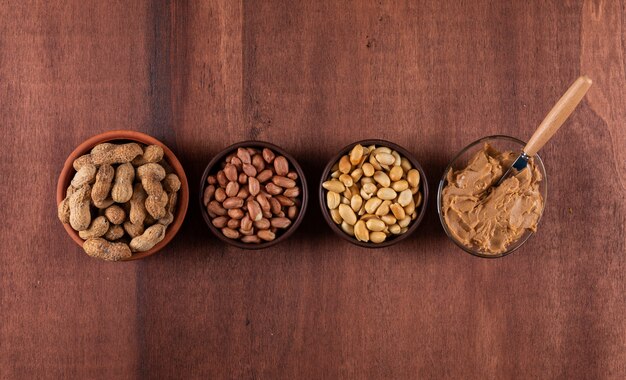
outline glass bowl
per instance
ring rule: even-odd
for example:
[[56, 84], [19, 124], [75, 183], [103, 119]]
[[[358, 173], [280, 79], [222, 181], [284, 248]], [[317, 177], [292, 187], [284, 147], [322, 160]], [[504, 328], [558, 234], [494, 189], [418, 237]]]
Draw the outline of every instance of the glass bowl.
[[[518, 240], [510, 244], [505, 252], [494, 254], [479, 250], [478, 247], [470, 247], [466, 246], [455, 238], [448, 228], [444, 218], [442, 209], [443, 205], [442, 192], [447, 184], [447, 173], [451, 170], [457, 170], [465, 168], [470, 160], [477, 151], [481, 150], [486, 142], [499, 151], [506, 151], [521, 152], [526, 143], [513, 137], [502, 135], [494, 135], [482, 138], [470, 144], [460, 151], [451, 161], [444, 171], [438, 187], [437, 200], [437, 209], [442, 226], [447, 235], [458, 247], [471, 254], [479, 257], [490, 258], [496, 258], [505, 256], [513, 252], [523, 245], [534, 233], [527, 229]], [[543, 199], [543, 207], [537, 223], [539, 223], [545, 207], [547, 195], [547, 178], [544, 165], [539, 155], [535, 155], [533, 158], [535, 164], [543, 177], [539, 184], [539, 191]]]

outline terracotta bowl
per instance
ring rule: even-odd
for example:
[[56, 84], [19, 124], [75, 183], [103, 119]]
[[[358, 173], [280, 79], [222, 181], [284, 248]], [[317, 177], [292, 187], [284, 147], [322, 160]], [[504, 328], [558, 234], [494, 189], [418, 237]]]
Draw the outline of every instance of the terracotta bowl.
[[[130, 142], [136, 142], [148, 145], [160, 145], [163, 149], [165, 158], [181, 181], [177, 206], [174, 217], [174, 221], [168, 226], [164, 239], [150, 250], [143, 252], [134, 253], [130, 258], [122, 261], [128, 261], [141, 259], [153, 255], [167, 245], [177, 233], [181, 226], [185, 217], [188, 206], [189, 198], [189, 188], [186, 176], [182, 166], [172, 151], [160, 141], [148, 135], [135, 131], [118, 130], [107, 132], [91, 137], [79, 145], [68, 157], [65, 162], [58, 180], [56, 196], [57, 205], [65, 198], [65, 193], [76, 171], [74, 169], [72, 165], [75, 159], [87, 153], [96, 145], [105, 142], [117, 142], [121, 143]], [[84, 242], [79, 236], [77, 231], [73, 230], [69, 224], [63, 224], [64, 227], [68, 234], [81, 248]]]
[[[322, 176], [319, 186], [319, 200], [323, 215], [327, 223], [335, 233], [342, 238], [356, 245], [368, 248], [383, 248], [397, 243], [409, 237], [417, 228], [420, 224], [425, 214], [428, 202], [428, 185], [426, 175], [420, 164], [411, 153], [402, 147], [389, 141], [376, 139], [369, 139], [355, 142], [343, 148], [329, 161], [324, 170]], [[417, 218], [411, 222], [407, 231], [403, 234], [394, 237], [381, 243], [363, 242], [347, 234], [337, 225], [333, 221], [326, 203], [326, 189], [322, 188], [322, 183], [330, 177], [331, 168], [339, 161], [342, 156], [348, 154], [357, 143], [363, 146], [375, 145], [378, 146], [386, 146], [396, 151], [402, 156], [409, 160], [414, 168], [418, 170], [420, 174], [420, 190], [422, 193], [422, 203]]]
[[[303, 171], [301, 167], [295, 159], [283, 149], [270, 143], [261, 141], [244, 141], [232, 145], [223, 150], [212, 159], [207, 166], [200, 181], [199, 202], [202, 215], [207, 225], [213, 234], [223, 241], [231, 245], [244, 249], [261, 249], [270, 247], [284, 241], [292, 235], [301, 223], [306, 211], [308, 200], [308, 191], [306, 179]], [[297, 172], [299, 185], [301, 188], [301, 203], [299, 212], [296, 218], [288, 229], [284, 231], [272, 241], [256, 244], [244, 243], [238, 240], [230, 239], [223, 235], [222, 232], [211, 223], [211, 219], [203, 203], [203, 198], [204, 190], [207, 185], [207, 176], [216, 174], [219, 170], [219, 166], [229, 154], [237, 151], [239, 147], [267, 148], [279, 155], [284, 156], [288, 160], [291, 167]]]

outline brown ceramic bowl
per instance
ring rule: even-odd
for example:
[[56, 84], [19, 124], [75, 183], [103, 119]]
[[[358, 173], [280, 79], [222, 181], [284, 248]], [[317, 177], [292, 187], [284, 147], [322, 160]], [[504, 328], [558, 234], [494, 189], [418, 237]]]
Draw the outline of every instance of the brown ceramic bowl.
[[[356, 245], [368, 248], [380, 248], [389, 246], [397, 243], [405, 239], [415, 231], [424, 217], [428, 201], [428, 185], [426, 175], [419, 162], [405, 149], [398, 145], [388, 141], [376, 139], [369, 139], [355, 142], [341, 149], [327, 164], [322, 175], [319, 187], [319, 200], [323, 215], [327, 223], [336, 234], [342, 238]], [[337, 225], [333, 221], [326, 203], [326, 189], [322, 188], [322, 183], [330, 177], [331, 168], [338, 162], [343, 155], [348, 154], [357, 143], [366, 146], [372, 145], [381, 146], [386, 146], [396, 151], [402, 156], [409, 160], [414, 168], [418, 170], [420, 174], [420, 188], [423, 198], [417, 218], [411, 222], [407, 231], [403, 234], [394, 237], [381, 243], [363, 242], [347, 234]]]
[[[58, 180], [56, 196], [57, 205], [65, 198], [65, 193], [75, 173], [75, 171], [72, 165], [75, 159], [87, 153], [96, 145], [105, 142], [136, 142], [149, 145], [158, 145], [162, 147], [164, 151], [164, 157], [174, 170], [181, 182], [177, 207], [174, 217], [174, 221], [168, 226], [164, 239], [148, 251], [135, 253], [129, 258], [122, 261], [128, 261], [142, 259], [152, 255], [160, 250], [170, 242], [179, 230], [183, 222], [187, 210], [189, 199], [189, 189], [186, 175], [182, 166], [172, 151], [160, 141], [148, 135], [136, 131], [120, 130], [107, 132], [91, 137], [79, 145], [69, 156], [66, 160]], [[69, 224], [63, 224], [64, 227], [68, 234], [78, 245], [82, 247], [84, 241], [79, 237], [78, 232], [72, 229]]]
[[[308, 191], [306, 179], [303, 171], [301, 167], [295, 159], [283, 149], [270, 143], [261, 141], [244, 141], [232, 145], [223, 150], [212, 159], [207, 166], [200, 181], [199, 202], [202, 215], [207, 225], [214, 235], [223, 241], [231, 245], [244, 249], [261, 249], [273, 246], [285, 240], [291, 236], [302, 222], [307, 207], [308, 199]], [[204, 190], [207, 185], [207, 176], [216, 174], [219, 170], [219, 166], [229, 154], [237, 151], [239, 147], [264, 148], [268, 148], [277, 154], [282, 155], [287, 158], [291, 167], [297, 172], [301, 190], [301, 203], [298, 215], [289, 228], [277, 236], [275, 240], [256, 244], [244, 243], [238, 240], [230, 239], [223, 235], [221, 231], [214, 226], [203, 202], [203, 198]]]

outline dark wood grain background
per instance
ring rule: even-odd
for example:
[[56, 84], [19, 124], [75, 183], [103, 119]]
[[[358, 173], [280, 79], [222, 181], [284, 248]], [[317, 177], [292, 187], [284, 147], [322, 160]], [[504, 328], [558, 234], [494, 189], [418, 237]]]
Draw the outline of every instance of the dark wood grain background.
[[[347, 378], [555, 378], [622, 379], [626, 377], [626, 48], [625, 1], [204, 1], [182, 2], [112, 1], [23, 1], [0, 2], [0, 189], [2, 196], [0, 211], [0, 379], [53, 378], [240, 378], [244, 379]], [[324, 222], [314, 197], [301, 229], [285, 244], [255, 253], [228, 247], [209, 234], [196, 205], [198, 181], [206, 162], [226, 145], [245, 139], [267, 140], [288, 149], [302, 164], [314, 190], [325, 162], [341, 147], [360, 138], [383, 138], [399, 143], [415, 154], [425, 168], [433, 192], [447, 162], [467, 143], [490, 134], [509, 134], [526, 140], [567, 86], [582, 72], [592, 77], [595, 85], [561, 132], [541, 152], [548, 170], [549, 196], [539, 231], [521, 250], [504, 259], [490, 260], [468, 256], [445, 237], [432, 201], [425, 219], [415, 235], [395, 247], [370, 252], [336, 239]], [[111, 129], [132, 129], [152, 134], [174, 150], [186, 169], [192, 191], [190, 210], [180, 233], [162, 253], [140, 262], [107, 264], [89, 258], [67, 236], [56, 217], [55, 184], [63, 162], [76, 145], [92, 135]]]

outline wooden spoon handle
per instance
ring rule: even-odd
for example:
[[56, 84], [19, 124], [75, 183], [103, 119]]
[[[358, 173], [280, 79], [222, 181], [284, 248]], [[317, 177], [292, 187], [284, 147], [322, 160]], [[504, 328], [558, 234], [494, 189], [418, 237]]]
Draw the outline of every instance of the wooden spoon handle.
[[524, 149], [524, 152], [529, 156], [533, 156], [543, 147], [562, 125], [571, 114], [582, 99], [591, 85], [593, 81], [586, 76], [581, 76], [572, 84], [547, 115], [530, 139]]

